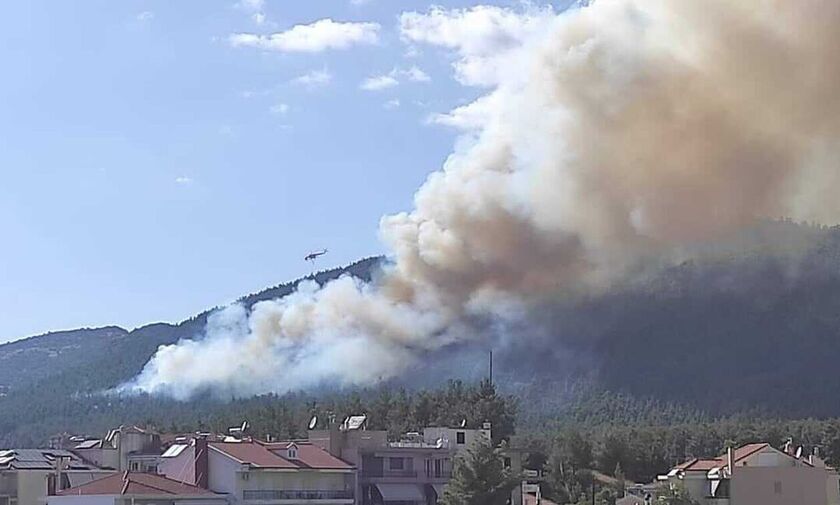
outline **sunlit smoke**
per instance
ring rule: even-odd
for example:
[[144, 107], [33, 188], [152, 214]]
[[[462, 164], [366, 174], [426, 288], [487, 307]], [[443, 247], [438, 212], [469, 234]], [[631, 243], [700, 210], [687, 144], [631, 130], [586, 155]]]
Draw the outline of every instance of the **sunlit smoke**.
[[473, 322], [490, 318], [517, 318], [520, 307], [561, 295], [604, 289], [647, 257], [665, 258], [689, 246], [733, 232], [759, 218], [788, 217], [834, 223], [840, 213], [840, 93], [840, 2], [815, 0], [684, 0], [603, 0], [562, 13], [528, 7], [523, 13], [495, 7], [403, 14], [401, 28], [406, 43], [439, 46], [454, 57], [456, 75], [463, 84], [489, 87], [486, 95], [472, 104], [432, 118], [432, 122], [454, 125], [465, 130], [454, 154], [417, 191], [411, 211], [382, 218], [379, 235], [390, 251], [390, 261], [371, 285], [346, 277], [321, 287], [305, 282], [294, 295], [246, 308], [233, 305], [210, 318], [204, 338], [161, 347], [139, 376], [123, 388], [185, 397], [204, 389], [243, 394], [306, 388], [322, 384], [365, 385], [394, 376], [423, 356], [454, 343], [482, 338]]

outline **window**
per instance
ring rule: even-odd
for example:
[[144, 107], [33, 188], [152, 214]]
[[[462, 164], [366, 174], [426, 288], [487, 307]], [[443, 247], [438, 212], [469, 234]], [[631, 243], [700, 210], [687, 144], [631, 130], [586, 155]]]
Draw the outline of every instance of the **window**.
[[290, 447], [287, 452], [288, 454], [288, 459], [293, 459], [291, 460], [297, 459], [297, 448], [295, 447]]
[[404, 460], [403, 458], [395, 457], [391, 457], [389, 462], [391, 471], [392, 470], [404, 470]]
[[456, 443], [459, 445], [464, 445], [465, 443], [465, 432], [457, 432], [456, 435]]
[[130, 463], [130, 467], [131, 471], [139, 471], [139, 464], [137, 461], [133, 461]]
[[774, 484], [774, 493], [779, 495], [782, 494], [782, 482], [780, 481], [775, 481]]
[[504, 468], [508, 469], [511, 468], [511, 458], [509, 457], [505, 457], [503, 462]]

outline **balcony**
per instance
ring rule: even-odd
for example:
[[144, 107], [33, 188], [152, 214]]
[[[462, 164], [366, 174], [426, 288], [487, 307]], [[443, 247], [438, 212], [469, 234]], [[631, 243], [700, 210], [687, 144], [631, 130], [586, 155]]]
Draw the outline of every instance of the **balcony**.
[[243, 500], [354, 500], [354, 492], [351, 490], [245, 490], [243, 493]]
[[364, 470], [361, 475], [362, 478], [393, 478], [416, 479], [418, 476], [418, 472], [414, 470]]

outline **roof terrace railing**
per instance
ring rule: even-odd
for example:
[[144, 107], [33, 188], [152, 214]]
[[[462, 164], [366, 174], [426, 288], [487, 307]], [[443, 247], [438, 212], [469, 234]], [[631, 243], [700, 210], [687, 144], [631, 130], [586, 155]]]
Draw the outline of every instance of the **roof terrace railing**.
[[246, 500], [338, 500], [342, 499], [351, 500], [355, 497], [353, 490], [245, 490], [242, 497]]

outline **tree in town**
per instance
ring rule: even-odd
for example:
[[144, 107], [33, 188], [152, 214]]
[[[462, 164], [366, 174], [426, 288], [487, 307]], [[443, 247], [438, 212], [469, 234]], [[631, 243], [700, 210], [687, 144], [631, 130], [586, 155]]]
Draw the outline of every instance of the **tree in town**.
[[503, 458], [499, 450], [494, 448], [489, 441], [482, 440], [477, 442], [463, 454], [455, 460], [452, 477], [445, 489], [441, 502], [442, 505], [505, 505], [510, 497], [512, 491], [518, 479], [504, 467]]
[[659, 505], [699, 505], [699, 503], [691, 498], [687, 491], [681, 486], [669, 486], [658, 494], [657, 503]]

